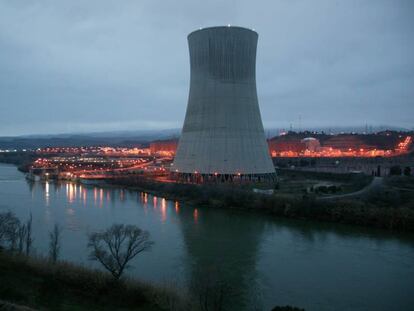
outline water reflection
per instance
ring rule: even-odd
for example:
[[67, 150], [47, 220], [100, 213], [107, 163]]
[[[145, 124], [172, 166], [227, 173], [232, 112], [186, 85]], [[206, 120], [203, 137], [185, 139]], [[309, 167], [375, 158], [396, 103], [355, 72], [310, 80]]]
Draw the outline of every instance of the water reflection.
[[166, 200], [167, 199], [163, 198], [161, 200], [161, 220], [164, 224], [167, 219], [167, 205]]
[[193, 212], [194, 223], [197, 223], [198, 221], [198, 210], [196, 207]]
[[197, 298], [201, 292], [209, 291], [206, 287], [200, 289], [199, 283], [210, 284], [214, 287], [224, 285], [229, 291], [226, 295], [229, 303], [237, 309], [250, 304], [245, 297], [251, 297], [251, 293], [256, 292], [258, 284], [251, 280], [256, 280], [256, 262], [265, 225], [265, 221], [252, 221], [248, 218], [239, 218], [235, 215], [230, 214], [223, 216], [220, 210], [211, 210], [201, 213], [197, 208], [193, 210], [184, 208], [180, 212], [180, 225], [190, 260], [187, 264], [188, 284], [193, 293]]
[[153, 198], [153, 206], [155, 210], [157, 207], [157, 198], [155, 195]]
[[93, 189], [94, 204], [96, 207], [98, 196], [98, 190], [95, 186]]
[[50, 186], [48, 181], [46, 181], [45, 184], [45, 198], [46, 206], [49, 206], [50, 200], [49, 186]]
[[104, 193], [102, 187], [99, 192], [99, 207], [102, 208], [103, 202], [103, 195]]
[[[352, 305], [361, 310], [371, 309], [386, 310], [388, 301], [414, 302], [406, 293], [414, 286], [414, 241], [413, 237], [398, 236], [374, 230], [355, 228], [334, 224], [323, 224], [279, 219], [273, 220], [269, 217], [207, 208], [195, 208], [145, 193], [67, 183], [55, 184], [30, 183], [23, 190], [15, 191], [23, 198], [24, 191], [28, 198], [20, 203], [16, 198], [12, 201], [9, 196], [0, 197], [6, 206], [20, 206], [22, 219], [26, 219], [28, 207], [33, 209], [34, 214], [37, 248], [44, 244], [47, 252], [48, 225], [60, 220], [70, 232], [66, 232], [62, 258], [87, 261], [86, 242], [86, 233], [107, 227], [114, 222], [132, 223], [150, 231], [155, 243], [154, 250], [140, 258], [138, 263], [131, 273], [148, 281], [162, 281], [166, 279], [165, 275], [185, 275], [187, 286], [209, 277], [211, 281], [229, 284], [233, 291], [234, 304], [252, 305], [245, 297], [254, 297], [253, 305], [258, 306], [257, 300], [264, 303], [265, 310], [276, 304], [296, 304], [308, 310], [330, 310], [326, 303], [337, 306], [336, 310], [345, 310], [344, 304]], [[366, 302], [371, 308], [367, 308], [358, 297], [375, 297], [379, 297]], [[356, 288], [361, 295], [355, 297]]]

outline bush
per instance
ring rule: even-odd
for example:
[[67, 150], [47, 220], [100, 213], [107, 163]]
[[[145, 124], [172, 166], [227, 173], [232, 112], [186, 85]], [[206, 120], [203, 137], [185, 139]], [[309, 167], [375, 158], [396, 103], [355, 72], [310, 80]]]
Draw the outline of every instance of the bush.
[[289, 306], [277, 306], [273, 308], [272, 311], [305, 311], [305, 309]]
[[389, 174], [392, 175], [398, 175], [398, 176], [402, 174], [402, 170], [400, 166], [398, 165], [394, 166], [393, 165], [390, 169], [390, 170]]

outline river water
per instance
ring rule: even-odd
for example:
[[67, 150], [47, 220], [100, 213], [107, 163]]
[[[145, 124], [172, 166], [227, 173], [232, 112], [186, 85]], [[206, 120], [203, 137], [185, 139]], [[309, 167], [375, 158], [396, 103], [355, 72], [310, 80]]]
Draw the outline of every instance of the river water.
[[[151, 251], [139, 255], [132, 261], [132, 269], [127, 271], [128, 275], [152, 282], [182, 288], [208, 278], [208, 282], [223, 282], [231, 288], [232, 297], [244, 305], [246, 310], [269, 310], [276, 305], [294, 305], [310, 310], [414, 310], [414, 236], [392, 234], [376, 230], [332, 224], [277, 219], [245, 212], [192, 207], [147, 194], [119, 189], [77, 185], [73, 183], [54, 183], [28, 182], [14, 166], [0, 164], [0, 212], [10, 210], [23, 220], [33, 215], [34, 246], [38, 254], [47, 254], [48, 234], [56, 222], [63, 228], [61, 258], [94, 267], [96, 263], [88, 261], [87, 234], [108, 227], [114, 223], [134, 224], [150, 232], [151, 238], [155, 243]], [[234, 310], [242, 309], [235, 303]]]

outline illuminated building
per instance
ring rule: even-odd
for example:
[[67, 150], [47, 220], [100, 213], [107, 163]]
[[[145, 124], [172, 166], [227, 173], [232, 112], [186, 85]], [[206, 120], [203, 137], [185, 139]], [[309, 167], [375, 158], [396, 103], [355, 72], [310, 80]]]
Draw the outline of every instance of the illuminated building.
[[402, 155], [410, 152], [413, 148], [412, 137], [409, 132], [405, 133], [388, 131], [371, 134], [346, 134], [332, 135], [312, 133], [313, 137], [308, 137], [309, 132], [298, 133], [292, 132], [280, 136], [274, 137], [268, 141], [270, 153], [275, 157], [357, 157], [361, 158], [380, 157], [390, 157]]
[[256, 51], [258, 36], [257, 32], [244, 28], [243, 27], [214, 27], [198, 30], [189, 34], [188, 39], [190, 55], [191, 74], [188, 104], [183, 128], [172, 168], [172, 172], [181, 179], [202, 181], [209, 180], [260, 179], [272, 180], [275, 176], [275, 170], [268, 150], [258, 104], [255, 73]]
[[151, 154], [172, 155], [174, 155], [176, 151], [178, 142], [178, 139], [170, 139], [168, 140], [160, 140], [154, 141], [150, 143], [150, 150]]

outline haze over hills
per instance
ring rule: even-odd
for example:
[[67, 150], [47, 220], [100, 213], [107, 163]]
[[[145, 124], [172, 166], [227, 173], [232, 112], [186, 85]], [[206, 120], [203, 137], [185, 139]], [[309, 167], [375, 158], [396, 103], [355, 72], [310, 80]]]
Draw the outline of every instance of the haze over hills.
[[51, 146], [60, 146], [64, 147], [77, 146], [84, 146], [105, 145], [112, 146], [116, 145], [127, 146], [134, 146], [144, 144], [154, 140], [178, 137], [180, 131], [177, 129], [169, 129], [165, 130], [147, 130], [125, 131], [102, 132], [84, 133], [70, 133], [60, 134], [38, 135], [28, 135], [12, 137], [0, 137], [0, 149], [9, 149], [14, 148], [19, 149], [24, 148], [28, 149]]
[[[181, 129], [167, 129], [163, 130], [135, 130], [113, 131], [82, 133], [73, 133], [30, 135], [0, 137], [0, 149], [30, 149], [42, 147], [55, 146], [69, 147], [72, 146], [92, 146], [97, 145], [120, 146], [135, 146], [149, 143], [150, 141], [167, 139], [179, 137]], [[400, 127], [383, 125], [383, 126], [369, 126], [356, 126], [342, 127], [321, 127], [299, 128], [295, 127], [287, 128], [265, 128], [266, 137], [269, 138], [280, 135], [280, 133], [291, 130], [298, 132], [302, 131], [323, 132], [328, 134], [349, 133], [370, 133], [387, 130], [402, 131], [407, 131], [414, 130], [414, 128], [410, 129]]]

